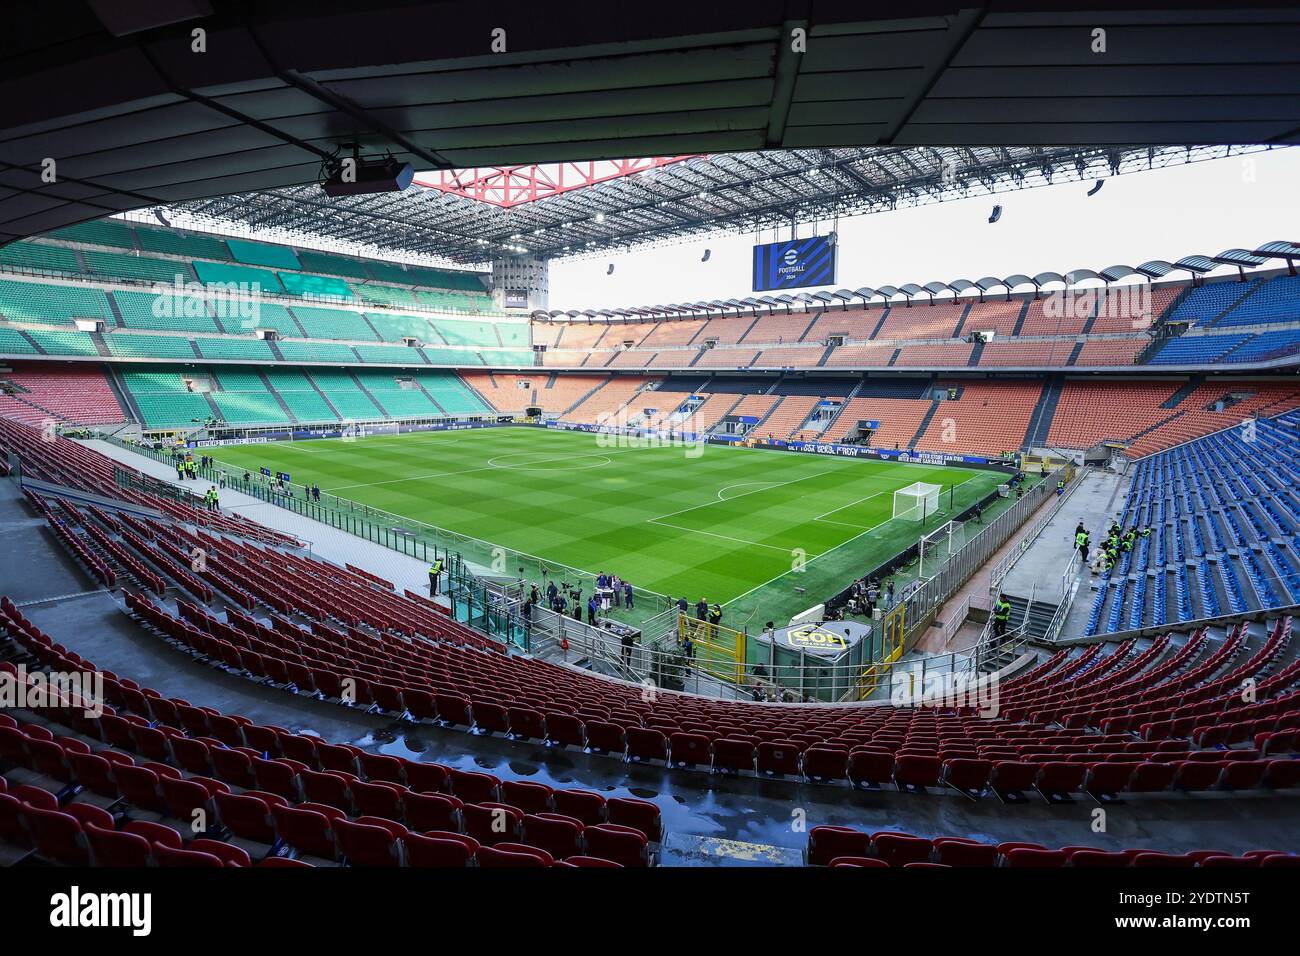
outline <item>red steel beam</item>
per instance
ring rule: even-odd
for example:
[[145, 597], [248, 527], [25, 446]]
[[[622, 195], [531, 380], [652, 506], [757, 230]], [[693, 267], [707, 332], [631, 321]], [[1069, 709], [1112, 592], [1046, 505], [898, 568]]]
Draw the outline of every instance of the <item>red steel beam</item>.
[[695, 158], [693, 154], [683, 156], [543, 164], [532, 164], [433, 171], [417, 175], [414, 180], [417, 185], [507, 208], [527, 203]]

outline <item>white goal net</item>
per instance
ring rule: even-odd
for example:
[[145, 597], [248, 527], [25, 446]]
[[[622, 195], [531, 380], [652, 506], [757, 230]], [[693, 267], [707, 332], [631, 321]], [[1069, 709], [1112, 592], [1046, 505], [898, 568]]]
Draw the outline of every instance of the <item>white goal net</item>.
[[965, 523], [956, 521], [949, 521], [922, 537], [919, 542], [919, 557], [918, 578], [930, 578], [936, 576], [961, 549], [966, 544]]
[[893, 518], [911, 521], [923, 521], [931, 517], [938, 511], [939, 497], [941, 490], [941, 485], [920, 482], [916, 482], [906, 487], [896, 490], [893, 497]]

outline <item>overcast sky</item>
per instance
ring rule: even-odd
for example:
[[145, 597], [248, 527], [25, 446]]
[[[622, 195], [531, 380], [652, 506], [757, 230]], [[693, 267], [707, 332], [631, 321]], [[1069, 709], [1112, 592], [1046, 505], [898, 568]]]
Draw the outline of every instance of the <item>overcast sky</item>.
[[[1174, 260], [1193, 253], [1212, 255], [1232, 247], [1255, 247], [1276, 239], [1300, 241], [1300, 148], [1197, 163], [1109, 178], [1096, 196], [1086, 197], [1091, 180], [856, 217], [840, 221], [837, 282], [828, 289], [930, 282], [1089, 268], [1096, 270], [1115, 264], [1135, 265], [1150, 259]], [[751, 293], [752, 232], [737, 236], [734, 232], [687, 244], [640, 248], [627, 254], [552, 262], [550, 269], [550, 307], [567, 309], [606, 308], [746, 297]], [[994, 203], [1003, 205], [1001, 220], [993, 225], [986, 222]], [[712, 250], [709, 262], [700, 262], [705, 248]], [[799, 236], [811, 235], [811, 226], [804, 226]], [[774, 241], [771, 230], [761, 240]]]

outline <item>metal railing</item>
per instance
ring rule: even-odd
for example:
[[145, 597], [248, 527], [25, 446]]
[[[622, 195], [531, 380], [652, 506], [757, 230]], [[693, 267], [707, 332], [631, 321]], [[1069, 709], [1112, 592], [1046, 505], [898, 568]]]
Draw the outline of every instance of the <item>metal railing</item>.
[[1046, 479], [1031, 487], [1025, 495], [987, 525], [951, 558], [936, 576], [925, 581], [911, 594], [906, 597], [909, 647], [911, 639], [928, 628], [942, 603], [968, 581], [1033, 513], [1053, 491], [1050, 481]]
[[[1091, 469], [1085, 468], [1068, 481], [1063, 492], [1048, 513], [1039, 519], [1031, 529], [1008, 554], [1003, 556], [993, 567], [990, 574], [990, 592], [996, 592], [1001, 582], [1018, 561], [1047, 527], [1089, 473]], [[1047, 480], [1035, 487], [1051, 486]]]
[[942, 646], [945, 650], [967, 618], [970, 607], [970, 596], [966, 595], [955, 607], [944, 612], [945, 618], [942, 630], [943, 640]]

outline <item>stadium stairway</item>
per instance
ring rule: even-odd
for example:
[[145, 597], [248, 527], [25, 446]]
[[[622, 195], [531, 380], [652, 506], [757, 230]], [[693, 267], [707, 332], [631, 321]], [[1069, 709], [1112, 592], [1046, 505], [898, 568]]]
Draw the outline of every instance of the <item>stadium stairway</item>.
[[907, 444], [907, 448], [915, 448], [931, 422], [941, 404], [941, 400], [937, 399], [932, 399], [931, 406], [927, 411], [921, 421], [917, 430]]
[[884, 325], [892, 309], [886, 306], [882, 311], [878, 322], [868, 337], [868, 341], [874, 341]]
[[104, 366], [105, 372], [105, 377], [120, 406], [124, 409], [132, 420], [138, 423], [143, 423], [145, 419], [138, 405], [123, 381], [119, 367], [114, 363], [108, 363]]
[[212, 417], [221, 421], [224, 417], [220, 409], [215, 402], [210, 393], [204, 391], [203, 397], [211, 410]]
[[[391, 417], [375, 395], [368, 389], [354, 371], [349, 370], [347, 374], [352, 381], [359, 389], [376, 407], [384, 417]], [[490, 403], [485, 403], [486, 407], [491, 407]]]
[[967, 363], [968, 368], [978, 366], [985, 346], [984, 341], [978, 341], [974, 343], [970, 357]]
[[[1081, 339], [1075, 343], [1065, 363], [1068, 366], [1074, 366], [1081, 353], [1085, 342]], [[1093, 319], [1088, 320], [1092, 321]]]
[[[442, 414], [446, 414], [446, 410], [442, 406], [419, 379], [413, 379], [416, 389], [425, 395], [434, 407]], [[489, 409], [493, 407], [490, 403], [484, 402], [485, 406]], [[461, 379], [462, 383], [468, 388], [468, 383]]]
[[1218, 356], [1215, 360], [1215, 364], [1229, 363], [1235, 361], [1229, 357], [1235, 353], [1240, 351], [1254, 340], [1255, 336], [1240, 341]]
[[1207, 322], [1201, 322], [1197, 325], [1213, 327], [1218, 326], [1223, 319], [1241, 305], [1264, 286], [1265, 282], [1259, 279], [1255, 279], [1245, 283], [1247, 287], [1242, 294], [1232, 301], [1230, 305]]
[[819, 308], [813, 311], [810, 321], [796, 341], [799, 342], [804, 342], [809, 333], [826, 310], [823, 308]]
[[296, 424], [298, 420], [289, 407], [273, 386], [264, 371], [259, 370], [257, 374], [260, 380], [279, 407], [289, 423]]
[[952, 338], [961, 338], [964, 325], [971, 312], [974, 302], [968, 302], [964, 309], [952, 334]]
[[1156, 337], [1139, 351], [1134, 360], [1134, 365], [1147, 365], [1158, 352], [1173, 339], [1182, 335], [1185, 330], [1179, 327], [1180, 331], [1175, 331], [1172, 335]]
[[61, 421], [66, 420], [63, 416], [38, 403], [22, 394], [16, 393], [9, 393], [8, 397], [37, 412], [43, 413], [43, 415], [54, 420]]
[[[605, 378], [578, 398], [574, 403], [560, 412], [559, 417], [563, 418], [579, 407], [598, 392], [607, 384], [614, 380], [611, 378]], [[465, 385], [477, 394], [478, 394], [467, 381]]]
[[1063, 378], [1059, 376], [1051, 376], [1043, 390], [1033, 412], [1024, 440], [1023, 447], [1029, 448], [1046, 447], [1049, 432], [1063, 389]]
[[1006, 594], [1006, 599], [1012, 608], [1011, 623], [1012, 628], [1024, 627], [1026, 635], [1031, 638], [1042, 638], [1046, 633], [1059, 607], [1059, 602], [1044, 601], [1036, 595], [1031, 604], [1027, 598]]
[[1174, 392], [1160, 407], [1168, 409], [1175, 409], [1203, 383], [1206, 378], [1202, 373], [1191, 377], [1188, 382]]
[[347, 417], [341, 414], [335, 404], [330, 400], [329, 396], [320, 386], [310, 374], [304, 372], [304, 377], [336, 418], [343, 420]]
[[1012, 337], [1017, 337], [1020, 335], [1028, 313], [1030, 301], [1026, 300], [1021, 309], [1017, 317], [1015, 324], [1011, 333]]
[[833, 429], [848, 407], [851, 399], [857, 395], [865, 380], [859, 380], [841, 402], [832, 418], [826, 422], [821, 431], [823, 436], [830, 436], [834, 434]]

